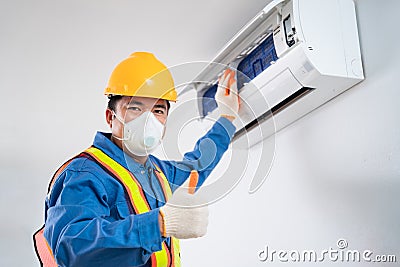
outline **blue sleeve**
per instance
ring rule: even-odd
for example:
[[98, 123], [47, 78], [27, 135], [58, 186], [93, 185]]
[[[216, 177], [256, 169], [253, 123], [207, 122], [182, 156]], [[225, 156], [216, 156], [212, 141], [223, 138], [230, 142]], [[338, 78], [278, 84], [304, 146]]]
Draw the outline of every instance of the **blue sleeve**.
[[229, 146], [231, 140], [236, 130], [234, 125], [227, 119], [221, 116], [214, 124], [212, 128], [203, 136], [196, 143], [193, 151], [185, 153], [182, 161], [161, 161], [161, 164], [164, 168], [171, 183], [171, 186], [173, 190], [184, 182], [188, 177], [191, 170], [198, 170], [199, 176], [198, 187], [202, 185], [211, 172], [218, 163]]
[[54, 185], [54, 187], [63, 187], [58, 197], [50, 196], [54, 203], [48, 210], [44, 234], [52, 250], [59, 266], [135, 266], [145, 264], [149, 259], [152, 253], [161, 249], [162, 238], [159, 229], [158, 216], [159, 210], [155, 209], [139, 215], [126, 214], [122, 217], [111, 213], [119, 210], [108, 206], [108, 197], [104, 184], [92, 172], [67, 170], [62, 174], [62, 185]]

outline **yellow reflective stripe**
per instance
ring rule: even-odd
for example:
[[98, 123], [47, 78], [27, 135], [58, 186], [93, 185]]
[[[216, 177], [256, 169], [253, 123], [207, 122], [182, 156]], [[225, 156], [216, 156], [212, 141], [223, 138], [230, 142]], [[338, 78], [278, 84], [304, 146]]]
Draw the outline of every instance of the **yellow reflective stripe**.
[[162, 245], [162, 250], [158, 251], [153, 253], [152, 258], [153, 256], [152, 265], [153, 266], [166, 267], [170, 266], [171, 258], [170, 260], [170, 255], [168, 252], [168, 248], [165, 242], [163, 242]]
[[124, 167], [100, 150], [94, 147], [89, 147], [85, 152], [89, 153], [92, 156], [117, 177], [123, 184], [125, 188], [126, 188], [131, 200], [131, 202], [137, 214], [144, 213], [150, 211], [150, 209], [140, 185], [134, 176], [127, 170]]
[[175, 267], [179, 267], [181, 266], [180, 255], [180, 246], [179, 239], [175, 238], [176, 237], [171, 237], [172, 247], [172, 258], [173, 256], [172, 263], [174, 265], [171, 265]]
[[166, 195], [166, 200], [168, 200], [170, 196], [171, 198], [172, 193], [170, 185], [168, 180], [160, 168], [155, 164], [154, 164], [157, 170], [159, 175], [160, 175], [161, 179], [160, 179], [163, 184], [162, 186]]
[[[130, 200], [137, 214], [138, 214], [150, 211], [150, 207], [145, 197], [140, 184], [132, 174], [124, 167], [100, 150], [94, 147], [91, 147], [85, 150], [85, 151], [100, 163], [118, 178], [122, 182], [130, 197]], [[162, 250], [153, 253], [151, 257], [152, 266], [156, 266], [160, 267], [169, 266], [172, 260], [172, 266], [181, 267], [179, 251], [180, 252], [179, 240], [171, 236], [171, 246], [172, 248], [171, 255], [165, 241], [162, 244]], [[165, 194], [166, 192], [166, 200], [172, 195], [172, 192], [168, 180], [160, 168], [154, 164], [158, 172]]]

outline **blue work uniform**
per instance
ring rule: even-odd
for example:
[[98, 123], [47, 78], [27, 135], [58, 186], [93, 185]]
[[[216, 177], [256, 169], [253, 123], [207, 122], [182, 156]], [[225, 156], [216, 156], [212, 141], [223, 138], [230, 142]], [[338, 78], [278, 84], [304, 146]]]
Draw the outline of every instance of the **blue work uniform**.
[[183, 161], [171, 161], [161, 160], [151, 155], [143, 165], [131, 159], [127, 160], [128, 156], [116, 145], [111, 140], [111, 134], [98, 132], [95, 137], [93, 146], [98, 148], [121, 165], [130, 170], [142, 186], [152, 211], [141, 214], [133, 214], [123, 186], [91, 159], [82, 157], [75, 158], [57, 178], [50, 193], [46, 199], [45, 224], [44, 235], [52, 250], [58, 264], [62, 266], [150, 266], [150, 257], [152, 253], [162, 249], [161, 243], [166, 239], [161, 235], [159, 227], [159, 208], [165, 204], [165, 200], [162, 189], [155, 175], [155, 164], [160, 167], [167, 178], [173, 191], [187, 179], [191, 170], [198, 170], [199, 174], [198, 187], [202, 184], [219, 161], [228, 147], [235, 130], [234, 124], [222, 116], [205, 135], [198, 140], [193, 151], [185, 154]]

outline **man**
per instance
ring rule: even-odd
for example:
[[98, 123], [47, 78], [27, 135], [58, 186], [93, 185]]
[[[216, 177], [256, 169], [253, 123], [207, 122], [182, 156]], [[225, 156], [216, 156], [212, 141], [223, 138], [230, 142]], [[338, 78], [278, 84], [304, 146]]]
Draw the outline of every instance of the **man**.
[[[177, 96], [172, 77], [168, 69], [150, 53], [136, 52], [116, 66], [111, 76], [105, 93], [110, 98], [105, 117], [112, 133], [98, 132], [91, 147], [68, 161], [56, 172], [49, 186], [49, 193], [46, 199], [45, 226], [35, 234], [36, 248], [42, 264], [48, 266], [180, 266], [179, 238], [193, 238], [203, 236], [206, 232], [208, 211], [207, 207], [183, 208], [173, 204], [190, 205], [196, 202], [196, 194], [190, 194], [184, 184], [192, 170], [199, 171], [197, 188], [202, 184], [218, 162], [228, 147], [235, 128], [231, 122], [238, 110], [238, 101], [233, 71], [228, 70], [221, 78], [216, 98], [219, 104], [222, 115], [206, 135], [197, 142], [193, 151], [185, 154], [184, 159], [179, 162], [161, 160], [149, 154], [161, 143], [169, 110], [169, 101], [176, 101]], [[210, 142], [201, 143], [205, 139], [213, 141], [214, 158], [210, 159], [200, 153], [200, 147]]]

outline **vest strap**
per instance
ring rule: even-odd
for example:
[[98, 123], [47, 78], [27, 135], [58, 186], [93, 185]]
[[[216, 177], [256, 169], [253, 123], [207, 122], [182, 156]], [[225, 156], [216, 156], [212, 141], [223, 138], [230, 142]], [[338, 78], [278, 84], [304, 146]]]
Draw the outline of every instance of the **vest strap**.
[[44, 224], [38, 231], [34, 233], [33, 238], [34, 243], [35, 251], [40, 263], [40, 266], [49, 267], [56, 267], [58, 266], [53, 255], [52, 250], [51, 250], [49, 245], [44, 237], [43, 233], [44, 229]]
[[[139, 214], [147, 212], [151, 210], [141, 185], [132, 173], [120, 164], [107, 155], [103, 151], [93, 146], [87, 149], [83, 152], [67, 161], [58, 169], [49, 183], [48, 192], [50, 193], [55, 181], [58, 177], [72, 161], [74, 159], [78, 157], [88, 157], [94, 161], [114, 178], [122, 184], [129, 197], [129, 202], [131, 205], [135, 214]], [[152, 266], [163, 267], [181, 267], [180, 258], [179, 240], [171, 236], [171, 244], [169, 249], [166, 241], [162, 242], [162, 249], [152, 254], [151, 259]], [[58, 266], [56, 262], [49, 245], [43, 235], [44, 225], [33, 236], [36, 253], [42, 266], [47, 267], [51, 267]], [[155, 174], [162, 188], [166, 201], [172, 194], [172, 192], [168, 181], [161, 169], [157, 165], [153, 163], [156, 169]]]

